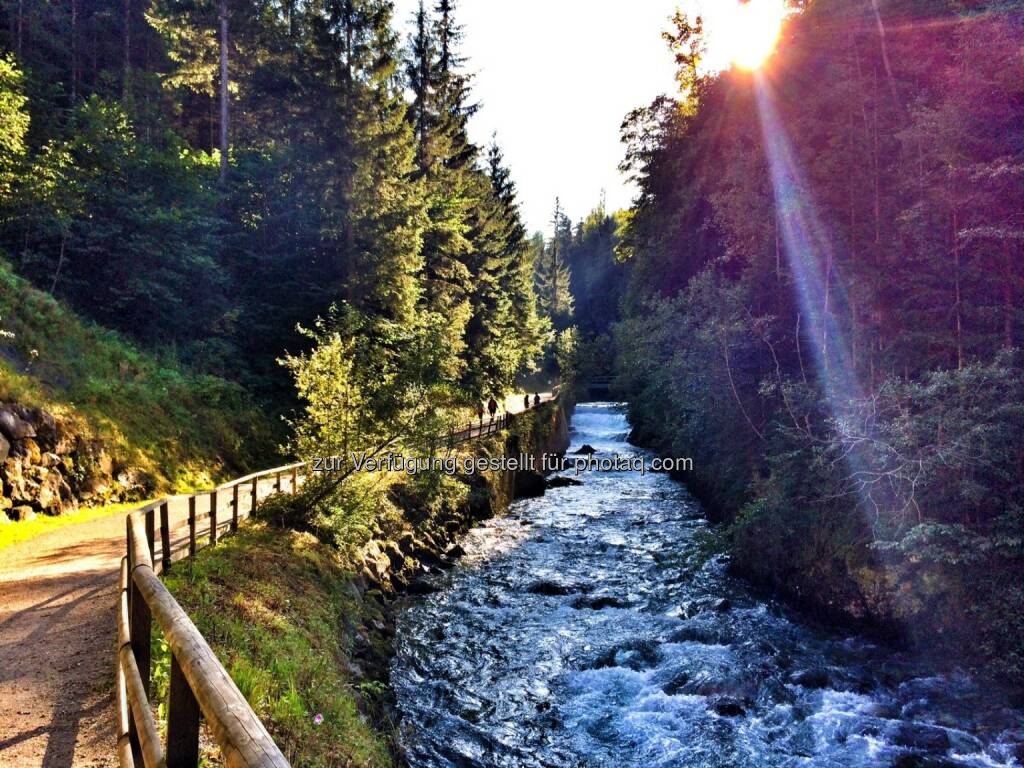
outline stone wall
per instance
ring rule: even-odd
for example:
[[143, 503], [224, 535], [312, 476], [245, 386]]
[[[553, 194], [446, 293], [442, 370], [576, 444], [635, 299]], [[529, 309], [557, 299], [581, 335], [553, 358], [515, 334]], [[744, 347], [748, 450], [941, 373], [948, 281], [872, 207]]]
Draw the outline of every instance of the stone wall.
[[102, 443], [80, 434], [74, 425], [45, 410], [12, 403], [0, 403], [0, 524], [9, 520], [28, 520], [37, 514], [58, 515], [76, 509], [80, 502], [105, 502], [137, 497], [146, 490], [137, 473], [125, 467], [117, 467]]

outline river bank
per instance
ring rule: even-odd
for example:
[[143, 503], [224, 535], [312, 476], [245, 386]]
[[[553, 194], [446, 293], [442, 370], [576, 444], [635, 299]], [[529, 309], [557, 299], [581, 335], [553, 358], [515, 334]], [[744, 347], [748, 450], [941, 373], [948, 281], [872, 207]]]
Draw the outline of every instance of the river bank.
[[[264, 522], [245, 527], [216, 547], [201, 551], [192, 565], [172, 570], [165, 583], [198, 626], [293, 765], [314, 766], [350, 765], [373, 766], [402, 762], [394, 741], [395, 701], [389, 683], [396, 617], [405, 596], [431, 593], [430, 579], [454, 567], [462, 553], [460, 543], [467, 532], [484, 520], [502, 512], [517, 497], [543, 494], [544, 478], [537, 473], [505, 471], [436, 478], [432, 484], [398, 473], [380, 501], [391, 511], [376, 518], [367, 541], [352, 550], [341, 551], [309, 534], [272, 527]], [[553, 402], [516, 418], [510, 431], [465, 444], [466, 456], [485, 458], [534, 456], [539, 467], [541, 455], [563, 453], [568, 443], [566, 405]], [[155, 642], [158, 670], [167, 667], [169, 662], [158, 638]], [[158, 672], [154, 678], [166, 686], [166, 675]]]

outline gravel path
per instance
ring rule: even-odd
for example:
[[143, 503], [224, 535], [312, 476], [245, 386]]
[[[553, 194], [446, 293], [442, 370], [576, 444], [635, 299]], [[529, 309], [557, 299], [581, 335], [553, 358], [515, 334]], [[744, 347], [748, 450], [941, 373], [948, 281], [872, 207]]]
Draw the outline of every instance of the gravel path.
[[114, 514], [109, 517], [60, 528], [0, 550], [0, 767], [116, 766], [113, 682], [115, 655], [115, 605], [118, 566], [124, 544], [124, 514]]

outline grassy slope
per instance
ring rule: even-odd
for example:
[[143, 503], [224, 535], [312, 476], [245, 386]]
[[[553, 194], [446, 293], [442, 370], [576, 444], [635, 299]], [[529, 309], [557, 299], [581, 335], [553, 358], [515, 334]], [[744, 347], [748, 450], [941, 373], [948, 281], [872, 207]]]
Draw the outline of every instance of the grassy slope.
[[190, 372], [173, 361], [142, 352], [119, 335], [79, 318], [69, 309], [11, 272], [10, 267], [0, 259], [0, 329], [14, 333], [14, 338], [0, 338], [0, 401], [14, 401], [47, 409], [73, 423], [78, 431], [86, 436], [103, 438], [116, 462], [139, 468], [153, 476], [158, 489], [182, 490], [208, 484], [211, 479], [269, 461], [275, 441], [266, 419], [254, 409], [241, 387], [219, 378]]
[[[255, 524], [246, 526], [217, 547], [204, 550], [191, 564], [184, 563], [167, 575], [165, 582], [202, 632], [293, 765], [314, 768], [321, 766], [386, 766], [392, 763], [386, 742], [360, 715], [357, 685], [347, 673], [351, 640], [341, 622], [351, 625], [368, 607], [357, 596], [335, 552], [309, 535], [286, 532]], [[159, 698], [166, 689], [169, 661], [164, 648], [156, 677]], [[318, 713], [324, 717], [320, 726], [313, 719]]]

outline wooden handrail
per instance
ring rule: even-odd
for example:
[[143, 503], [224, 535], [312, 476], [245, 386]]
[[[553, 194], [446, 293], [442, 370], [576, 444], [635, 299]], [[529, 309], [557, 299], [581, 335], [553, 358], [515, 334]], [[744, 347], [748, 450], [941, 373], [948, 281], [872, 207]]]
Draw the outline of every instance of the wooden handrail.
[[[287, 491], [295, 493], [300, 487], [300, 470], [308, 466], [303, 461], [245, 476], [200, 493], [167, 497], [130, 512], [126, 519], [126, 555], [122, 560], [118, 612], [117, 712], [118, 716], [117, 758], [122, 768], [194, 768], [198, 762], [200, 715], [208, 723], [228, 768], [286, 768], [290, 765], [197, 628], [157, 576], [158, 569], [169, 568], [173, 559], [184, 551], [193, 554], [203, 542], [197, 536], [197, 523], [209, 521], [208, 543], [216, 544], [219, 528], [235, 529], [240, 519], [251, 516], [260, 498], [281, 488], [280, 477], [288, 475]], [[163, 632], [171, 653], [171, 686], [167, 720], [167, 746], [165, 755], [149, 699], [151, 627], [154, 620]], [[174, 541], [170, 509], [183, 503], [188, 509], [188, 536]], [[220, 501], [231, 505], [231, 516], [217, 514]], [[197, 515], [197, 500], [208, 499], [208, 505]], [[274, 480], [273, 488], [260, 489], [260, 481]], [[242, 498], [250, 503], [247, 510], [239, 509]], [[159, 557], [154, 556], [159, 543]]]
[[[298, 462], [243, 476], [204, 492], [165, 497], [131, 512], [126, 519], [126, 556], [122, 558], [117, 613], [118, 651], [116, 682], [117, 718], [117, 756], [121, 768], [194, 768], [198, 762], [200, 712], [210, 728], [228, 768], [289, 768], [289, 764], [269, 734], [195, 625], [158, 577], [158, 571], [170, 568], [175, 557], [186, 551], [193, 556], [202, 543], [197, 534], [198, 523], [209, 521], [208, 543], [215, 546], [221, 526], [234, 531], [241, 520], [252, 515], [261, 496], [260, 481], [273, 481], [272, 492], [296, 492], [300, 486], [299, 470], [308, 469], [308, 462]], [[150, 644], [153, 619], [161, 629], [171, 651], [171, 676], [166, 755], [161, 742], [150, 703]], [[505, 430], [514, 418], [508, 413], [484, 423], [472, 424], [443, 436], [450, 445]], [[170, 508], [183, 501], [187, 506], [187, 537], [174, 541]], [[219, 516], [218, 502], [225, 499], [231, 508], [231, 516]], [[209, 501], [205, 513], [196, 509], [201, 496]], [[241, 500], [248, 500], [248, 510], [240, 510]], [[542, 402], [558, 401], [557, 393]]]

